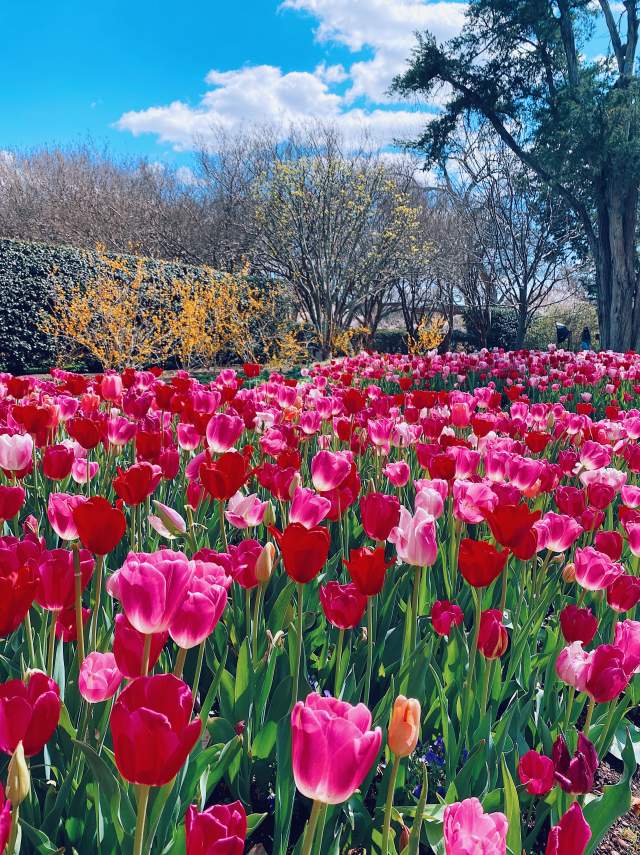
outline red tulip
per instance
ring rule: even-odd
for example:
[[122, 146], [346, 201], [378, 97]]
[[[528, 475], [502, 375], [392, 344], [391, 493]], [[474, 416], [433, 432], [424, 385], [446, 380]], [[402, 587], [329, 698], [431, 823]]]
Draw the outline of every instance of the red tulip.
[[[59, 611], [72, 605], [75, 601], [74, 557], [72, 551], [63, 549], [54, 549], [43, 552], [38, 564], [39, 585], [35, 597], [37, 603], [44, 608], [53, 611]], [[82, 591], [87, 586], [93, 573], [94, 561], [90, 553], [84, 549], [79, 551]]]
[[25, 682], [15, 679], [0, 684], [0, 750], [11, 755], [20, 741], [22, 741], [25, 755], [29, 757], [39, 753], [52, 736], [58, 724], [61, 710], [61, 705], [59, 689], [56, 683], [41, 671], [34, 670], [30, 672]]
[[379, 542], [385, 541], [388, 537], [391, 530], [398, 525], [400, 517], [400, 504], [397, 496], [387, 495], [382, 493], [372, 492], [360, 498], [360, 510], [363, 528], [368, 537]]
[[564, 815], [560, 818], [559, 824], [551, 828], [548, 839], [545, 855], [583, 855], [592, 834], [591, 830], [583, 815], [582, 809], [578, 802], [574, 802]]
[[487, 514], [486, 518], [494, 537], [502, 546], [509, 547], [520, 560], [528, 560], [535, 554], [537, 543], [537, 536], [533, 526], [541, 516], [541, 511], [532, 512], [525, 503], [518, 505], [505, 505], [497, 507], [494, 511]]
[[215, 500], [229, 500], [244, 485], [249, 475], [246, 459], [242, 454], [236, 451], [229, 451], [219, 456], [215, 461], [209, 458], [200, 466], [199, 475], [203, 486], [207, 493]]
[[640, 601], [640, 578], [622, 573], [612, 584], [607, 587], [607, 602], [611, 608], [618, 612], [625, 612], [635, 607]]
[[214, 805], [200, 813], [194, 805], [189, 806], [185, 819], [186, 855], [242, 855], [247, 833], [247, 821], [245, 809], [240, 801], [229, 804]]
[[564, 791], [575, 795], [588, 793], [592, 790], [598, 765], [598, 757], [594, 746], [591, 742], [583, 733], [579, 733], [577, 750], [573, 757], [570, 757], [566, 743], [562, 735], [557, 738], [553, 746], [553, 755], [554, 775], [560, 786]]
[[251, 378], [257, 377], [260, 373], [262, 367], [257, 363], [253, 363], [249, 362], [243, 364], [243, 371], [246, 377]]
[[352, 583], [345, 585], [341, 585], [336, 581], [331, 581], [319, 588], [319, 597], [322, 608], [327, 619], [332, 625], [340, 629], [352, 629], [360, 623], [367, 605], [367, 597], [360, 593], [356, 585]]
[[24, 504], [26, 494], [24, 488], [20, 486], [12, 486], [0, 485], [0, 521], [12, 520], [19, 512]]
[[73, 509], [73, 517], [78, 533], [79, 538], [85, 548], [97, 555], [106, 555], [116, 547], [124, 535], [126, 528], [126, 520], [122, 511], [114, 507], [104, 498], [100, 496], [93, 496], [85, 502]]
[[[56, 613], [56, 620], [55, 633], [56, 637], [67, 643], [77, 641], [77, 627], [75, 611], [75, 605], [72, 605]], [[88, 622], [91, 612], [90, 608], [82, 608], [82, 621], [85, 626]]]
[[75, 416], [67, 422], [67, 433], [74, 439], [86, 450], [93, 449], [99, 444], [103, 437], [103, 425], [95, 420], [81, 416]]
[[383, 546], [373, 549], [366, 547], [351, 549], [349, 559], [342, 559], [353, 582], [361, 594], [368, 596], [373, 596], [379, 593], [383, 588], [386, 571], [395, 561], [385, 561], [385, 554]]
[[459, 568], [462, 575], [468, 583], [476, 587], [484, 587], [490, 585], [504, 570], [509, 554], [509, 550], [498, 551], [493, 545], [485, 541], [477, 541], [465, 538], [460, 542], [459, 557]]
[[520, 780], [530, 795], [546, 795], [553, 787], [555, 782], [554, 777], [554, 764], [551, 759], [532, 750], [521, 757], [518, 766], [518, 773]]
[[624, 668], [624, 652], [614, 645], [600, 645], [590, 655], [590, 660], [587, 675], [585, 691], [598, 703], [605, 703], [614, 699], [627, 687], [630, 678]]
[[62, 480], [70, 474], [72, 465], [75, 458], [73, 450], [63, 445], [54, 445], [44, 449], [42, 456], [42, 466], [43, 474], [48, 478], [55, 481]]
[[125, 470], [118, 468], [118, 474], [113, 480], [113, 486], [116, 493], [125, 503], [131, 506], [136, 506], [144, 502], [146, 498], [152, 494], [160, 482], [163, 473], [160, 467], [148, 462], [140, 462]]
[[464, 617], [462, 610], [459, 606], [448, 601], [435, 601], [432, 607], [431, 616], [432, 624], [436, 633], [441, 636], [449, 636], [452, 626], [458, 626], [463, 623]]
[[567, 643], [579, 641], [586, 645], [592, 641], [596, 634], [598, 627], [598, 621], [589, 608], [580, 608], [574, 604], [570, 604], [561, 611], [559, 615], [562, 634]]
[[505, 653], [508, 646], [508, 636], [506, 628], [502, 625], [502, 614], [499, 610], [491, 609], [482, 612], [481, 617], [478, 641], [478, 649], [486, 659], [492, 659], [499, 658]]
[[170, 674], [135, 678], [114, 702], [110, 718], [110, 724], [116, 765], [121, 775], [129, 782], [151, 786], [163, 786], [173, 779], [185, 762], [200, 735], [201, 723], [199, 717], [190, 722], [193, 702], [191, 690], [184, 682]]
[[0, 553], [0, 637], [8, 636], [20, 626], [31, 606], [39, 584], [39, 579], [33, 561], [22, 561], [16, 550], [2, 549]]
[[594, 540], [594, 546], [596, 550], [607, 555], [613, 561], [619, 561], [622, 555], [623, 541], [622, 535], [618, 532], [614, 531], [600, 531], [596, 533]]
[[285, 570], [289, 576], [297, 582], [304, 584], [312, 580], [320, 571], [326, 562], [330, 546], [330, 535], [326, 528], [319, 526], [308, 529], [298, 523], [288, 524], [282, 533], [271, 525], [269, 529], [276, 541], [281, 552]]
[[[119, 613], [115, 619], [115, 624], [113, 644], [113, 651], [118, 668], [128, 678], [141, 677], [145, 636], [134, 628], [123, 613]], [[168, 631], [152, 634], [149, 661], [149, 670], [153, 669], [157, 662], [169, 635]]]

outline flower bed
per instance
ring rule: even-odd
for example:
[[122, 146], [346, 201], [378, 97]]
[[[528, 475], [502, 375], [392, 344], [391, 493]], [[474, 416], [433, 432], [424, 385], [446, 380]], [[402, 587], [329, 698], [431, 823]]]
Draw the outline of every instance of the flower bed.
[[[259, 365], [224, 371], [207, 384], [180, 372], [169, 379], [156, 370], [86, 377], [60, 371], [45, 379], [0, 375], [0, 515], [5, 529], [0, 542], [0, 849], [8, 852], [239, 853], [261, 844], [270, 853], [430, 852], [448, 855], [580, 855], [595, 852], [612, 824], [629, 810], [640, 735], [637, 722], [640, 621], [635, 621], [640, 595], [640, 356], [568, 352], [542, 351], [414, 356], [365, 354], [304, 369], [299, 379], [260, 375]], [[603, 757], [620, 768], [620, 780], [596, 795], [594, 782]]]

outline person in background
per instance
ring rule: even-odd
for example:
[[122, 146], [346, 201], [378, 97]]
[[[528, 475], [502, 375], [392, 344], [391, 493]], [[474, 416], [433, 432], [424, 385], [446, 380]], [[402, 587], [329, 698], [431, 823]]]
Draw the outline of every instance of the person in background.
[[591, 350], [591, 334], [589, 329], [586, 325], [583, 329], [581, 336], [580, 349], [584, 351], [588, 351]]

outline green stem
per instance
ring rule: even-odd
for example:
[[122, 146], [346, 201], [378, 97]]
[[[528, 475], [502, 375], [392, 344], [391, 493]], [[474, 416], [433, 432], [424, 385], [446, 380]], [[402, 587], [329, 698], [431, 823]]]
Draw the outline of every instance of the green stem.
[[340, 673], [342, 657], [344, 634], [344, 630], [340, 629], [336, 646], [335, 664], [334, 685], [334, 696], [338, 699], [341, 687], [340, 684]]
[[263, 593], [263, 585], [259, 584], [255, 595], [253, 616], [252, 631], [252, 658], [254, 665], [257, 660], [258, 650], [258, 630], [262, 597]]
[[381, 855], [388, 855], [389, 849], [389, 842], [391, 818], [396, 780], [400, 763], [400, 757], [395, 755], [391, 771], [387, 792], [384, 815], [382, 838]]
[[29, 652], [30, 668], [35, 668], [36, 666], [34, 645], [33, 642], [33, 633], [30, 615], [30, 611], [28, 611], [25, 617], [24, 626], [24, 630], [26, 637]]
[[583, 732], [585, 736], [588, 736], [593, 714], [595, 707], [595, 703], [596, 703], [594, 698], [590, 698], [585, 721], [583, 728]]
[[310, 855], [320, 812], [323, 806], [323, 803], [318, 801], [314, 801], [312, 807], [311, 813], [306, 828], [300, 855]]
[[491, 684], [491, 679], [493, 671], [494, 661], [487, 661], [485, 665], [485, 669], [483, 677], [481, 700], [481, 717], [484, 717], [487, 707], [489, 691], [489, 687]]
[[418, 626], [418, 615], [419, 597], [422, 572], [422, 567], [417, 567], [414, 572], [414, 578], [411, 604], [412, 618], [410, 641], [410, 652], [413, 653], [417, 644]]
[[94, 603], [91, 627], [90, 648], [93, 651], [97, 649], [97, 632], [98, 628], [102, 586], [104, 566], [104, 555], [98, 555], [96, 561], [96, 568], [94, 576]]
[[147, 807], [149, 798], [150, 787], [147, 785], [139, 785], [138, 793], [137, 816], [133, 851], [133, 855], [143, 855], [144, 832], [145, 828]]
[[180, 679], [182, 679], [183, 672], [187, 654], [188, 650], [179, 646], [173, 671], [174, 675]]
[[472, 644], [469, 654], [469, 664], [465, 688], [460, 738], [458, 748], [459, 751], [464, 744], [468, 744], [469, 741], [467, 732], [471, 713], [472, 687], [476, 660], [481, 617], [481, 604], [480, 597], [475, 588], [471, 588], [472, 597], [474, 601], [475, 610], [473, 635]]
[[57, 616], [57, 611], [51, 611], [51, 624], [49, 632], [49, 641], [47, 655], [47, 673], [49, 676], [53, 676], [53, 665], [55, 646], [56, 639], [55, 632]]
[[193, 699], [193, 704], [195, 705], [200, 677], [202, 669], [203, 661], [204, 658], [206, 639], [199, 646], [193, 685], [192, 689]]
[[303, 584], [297, 583], [298, 596], [298, 600], [296, 634], [296, 651], [294, 665], [293, 684], [292, 689], [291, 710], [297, 701], [298, 694], [300, 674], [302, 647], [303, 617], [303, 594], [304, 588]]
[[147, 676], [149, 671], [150, 654], [152, 638], [152, 634], [146, 634], [144, 642], [143, 653], [141, 667], [141, 676]]
[[369, 702], [370, 690], [372, 673], [373, 655], [373, 599], [370, 595], [367, 599], [367, 666], [365, 682], [364, 699], [364, 704], [368, 706]]
[[569, 728], [572, 710], [576, 692], [575, 687], [571, 686], [569, 690], [568, 696], [566, 717], [565, 722], [565, 733]]
[[16, 846], [19, 828], [19, 805], [12, 806], [11, 817], [11, 829], [7, 849], [8, 855], [18, 855], [19, 850]]
[[219, 522], [220, 532], [223, 544], [224, 552], [228, 552], [228, 544], [225, 526], [224, 505], [224, 501], [220, 500], [218, 503], [219, 515]]
[[252, 638], [251, 615], [251, 591], [248, 587], [245, 591], [245, 629], [246, 637], [248, 640]]
[[73, 545], [74, 576], [75, 588], [75, 611], [77, 638], [78, 668], [80, 667], [85, 657], [84, 636], [84, 632], [82, 610], [82, 582], [79, 546], [76, 540]]

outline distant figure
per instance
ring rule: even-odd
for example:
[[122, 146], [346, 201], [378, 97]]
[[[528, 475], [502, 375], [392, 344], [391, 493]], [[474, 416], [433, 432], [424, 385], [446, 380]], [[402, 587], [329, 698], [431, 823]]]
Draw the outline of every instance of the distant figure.
[[591, 351], [591, 334], [589, 329], [586, 325], [583, 329], [581, 336], [580, 349], [584, 351]]
[[561, 323], [556, 323], [556, 329], [557, 347], [566, 343], [567, 347], [571, 348], [571, 332], [569, 328], [565, 325]]

